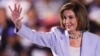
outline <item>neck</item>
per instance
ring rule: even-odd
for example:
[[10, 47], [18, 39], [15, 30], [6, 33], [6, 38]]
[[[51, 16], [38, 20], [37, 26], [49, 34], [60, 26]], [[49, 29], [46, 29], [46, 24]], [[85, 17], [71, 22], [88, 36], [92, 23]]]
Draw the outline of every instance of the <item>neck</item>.
[[69, 31], [69, 34], [76, 35], [82, 32], [80, 31]]

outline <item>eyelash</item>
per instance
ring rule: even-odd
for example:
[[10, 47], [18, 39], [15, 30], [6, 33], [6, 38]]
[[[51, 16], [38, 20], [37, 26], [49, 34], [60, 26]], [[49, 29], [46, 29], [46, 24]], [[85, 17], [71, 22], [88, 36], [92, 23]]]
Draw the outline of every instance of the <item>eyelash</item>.
[[[69, 19], [73, 19], [73, 17], [69, 16]], [[66, 19], [65, 15], [63, 18], [64, 19]]]
[[65, 15], [63, 18], [64, 19], [66, 19]]
[[71, 19], [73, 19], [73, 17], [68, 17]]

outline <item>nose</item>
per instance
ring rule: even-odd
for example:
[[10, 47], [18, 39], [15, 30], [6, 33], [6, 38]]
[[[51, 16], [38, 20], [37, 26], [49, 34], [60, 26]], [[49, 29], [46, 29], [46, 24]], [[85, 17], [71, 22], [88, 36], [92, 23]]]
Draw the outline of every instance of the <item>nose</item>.
[[68, 18], [66, 18], [65, 21], [66, 24], [69, 24], [70, 23], [70, 19]]

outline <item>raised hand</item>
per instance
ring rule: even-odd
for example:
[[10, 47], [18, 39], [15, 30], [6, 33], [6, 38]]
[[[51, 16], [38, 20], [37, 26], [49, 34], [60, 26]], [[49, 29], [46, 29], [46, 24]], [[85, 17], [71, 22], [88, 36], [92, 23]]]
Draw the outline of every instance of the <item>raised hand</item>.
[[16, 28], [19, 29], [20, 29], [22, 24], [21, 23], [21, 19], [24, 17], [20, 17], [22, 10], [22, 8], [19, 4], [18, 7], [15, 3], [13, 11], [12, 9], [9, 5], [9, 8], [11, 12], [11, 19], [15, 25]]

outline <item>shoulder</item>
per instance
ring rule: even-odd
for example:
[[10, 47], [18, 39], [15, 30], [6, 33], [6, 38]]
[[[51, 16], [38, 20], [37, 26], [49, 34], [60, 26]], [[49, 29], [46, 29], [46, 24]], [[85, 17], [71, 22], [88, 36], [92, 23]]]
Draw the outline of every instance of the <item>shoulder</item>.
[[86, 31], [85, 34], [92, 37], [96, 38], [100, 38], [100, 36], [95, 34], [88, 31]]
[[62, 33], [64, 32], [64, 28], [63, 30], [60, 26], [56, 26], [51, 28], [51, 32]]
[[86, 31], [85, 33], [84, 31], [84, 36], [85, 36], [89, 39], [95, 42], [98, 41], [100, 42], [100, 36], [97, 35], [88, 31]]
[[55, 26], [57, 27], [53, 27], [52, 26], [51, 31], [54, 35], [56, 38], [57, 39], [61, 39], [61, 37], [64, 33], [64, 31], [66, 31], [59, 26]]

